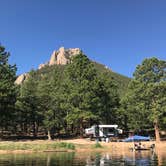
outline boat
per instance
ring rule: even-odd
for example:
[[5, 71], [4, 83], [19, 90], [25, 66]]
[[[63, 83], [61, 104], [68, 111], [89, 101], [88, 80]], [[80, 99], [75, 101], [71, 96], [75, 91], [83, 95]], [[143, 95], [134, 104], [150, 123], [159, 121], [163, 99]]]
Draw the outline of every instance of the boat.
[[152, 148], [129, 148], [133, 151], [140, 151], [153, 150]]
[[138, 146], [140, 145], [134, 145], [134, 147], [133, 148], [129, 148], [133, 151], [141, 151], [152, 150], [153, 151], [155, 147], [155, 144], [153, 144], [149, 147], [141, 146], [142, 145]]

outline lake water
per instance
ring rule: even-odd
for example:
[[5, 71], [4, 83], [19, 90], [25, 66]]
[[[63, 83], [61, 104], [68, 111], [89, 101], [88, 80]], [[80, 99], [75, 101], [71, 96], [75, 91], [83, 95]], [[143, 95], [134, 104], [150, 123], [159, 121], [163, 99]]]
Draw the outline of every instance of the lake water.
[[0, 154], [0, 166], [135, 166], [133, 165], [140, 166], [162, 166], [160, 165], [166, 166], [166, 153], [157, 155], [156, 153], [153, 153], [149, 151], [147, 152], [134, 152], [130, 151], [125, 154], [126, 153], [105, 153], [107, 152], [101, 153], [90, 153], [86, 152], [82, 153], [74, 153], [68, 152], [62, 153], [43, 153], [21, 154]]

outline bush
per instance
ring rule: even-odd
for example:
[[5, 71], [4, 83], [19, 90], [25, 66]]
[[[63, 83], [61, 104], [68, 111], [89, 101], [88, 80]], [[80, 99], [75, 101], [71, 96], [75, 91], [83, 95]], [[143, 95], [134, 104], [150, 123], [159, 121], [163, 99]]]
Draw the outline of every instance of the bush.
[[69, 149], [75, 150], [75, 145], [71, 143], [68, 143], [67, 146], [68, 150]]
[[95, 143], [97, 144], [93, 145], [93, 148], [102, 148], [102, 145], [99, 143]]
[[75, 149], [75, 145], [72, 143], [60, 142], [62, 143], [58, 143], [57, 146], [57, 147], [61, 148], [70, 149], [74, 150]]

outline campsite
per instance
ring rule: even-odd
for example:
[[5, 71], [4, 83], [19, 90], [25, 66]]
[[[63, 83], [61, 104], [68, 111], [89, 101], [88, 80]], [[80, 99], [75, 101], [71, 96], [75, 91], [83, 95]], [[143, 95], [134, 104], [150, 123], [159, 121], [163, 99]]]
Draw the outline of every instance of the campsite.
[[162, 0], [58, 0], [0, 0], [0, 118], [0, 166], [111, 166], [166, 166], [166, 45], [166, 1]]

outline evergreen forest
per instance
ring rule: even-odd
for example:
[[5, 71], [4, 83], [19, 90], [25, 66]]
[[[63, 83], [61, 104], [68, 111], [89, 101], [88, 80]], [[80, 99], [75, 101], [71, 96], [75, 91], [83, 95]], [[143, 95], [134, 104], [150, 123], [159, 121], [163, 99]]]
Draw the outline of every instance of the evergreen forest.
[[60, 65], [46, 66], [39, 70], [31, 70], [28, 74], [28, 78], [20, 85], [15, 85], [17, 66], [9, 64], [10, 54], [6, 51], [4, 47], [0, 45], [0, 138], [20, 138], [45, 138], [52, 139], [56, 137], [75, 137], [84, 135], [84, 129], [95, 124], [116, 124], [124, 131], [132, 131], [136, 133], [144, 131], [147, 132], [153, 131], [153, 136], [155, 136], [157, 141], [161, 141], [161, 131], [166, 131], [166, 61], [158, 59], [155, 57], [144, 59], [142, 63], [137, 66], [133, 74], [133, 78], [129, 78], [114, 72], [102, 65], [98, 63], [91, 61], [87, 56], [82, 53], [76, 56], [71, 59], [72, 63], [65, 65]]

